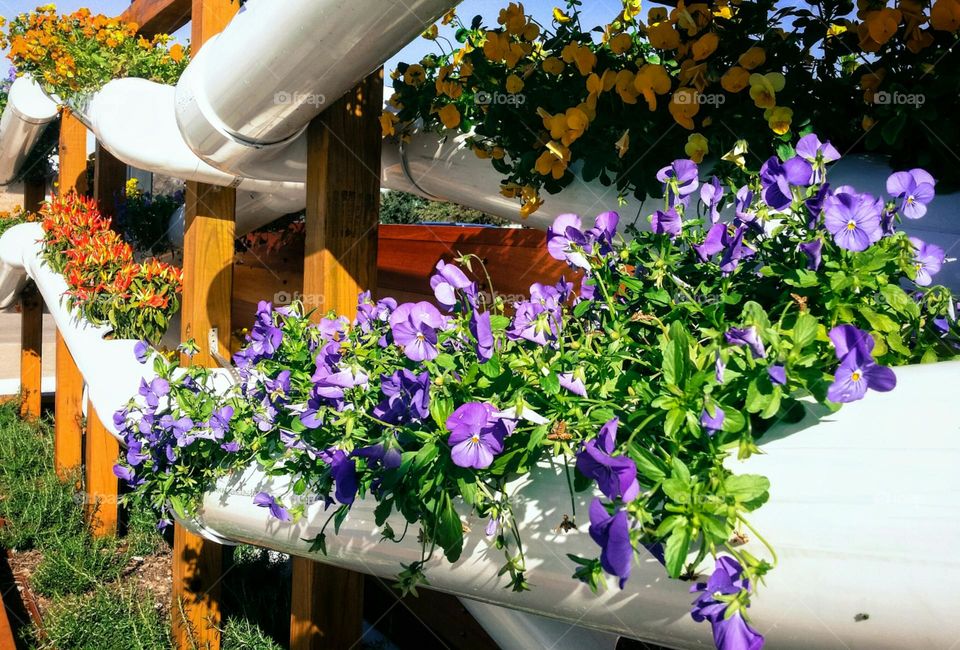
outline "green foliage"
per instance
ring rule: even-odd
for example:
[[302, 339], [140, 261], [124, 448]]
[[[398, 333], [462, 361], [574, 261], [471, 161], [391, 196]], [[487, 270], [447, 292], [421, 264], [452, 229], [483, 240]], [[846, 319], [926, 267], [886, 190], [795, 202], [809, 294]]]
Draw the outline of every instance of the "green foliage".
[[100, 586], [88, 594], [57, 599], [50, 608], [45, 619], [46, 639], [37, 646], [38, 650], [96, 649], [101, 650], [160, 650], [171, 647], [168, 622], [162, 612], [155, 607], [154, 598], [135, 589], [118, 586]]
[[138, 181], [134, 178], [127, 181], [124, 198], [120, 201], [113, 226], [133, 248], [138, 256], [160, 255], [172, 251], [173, 245], [169, 238], [170, 219], [183, 201], [183, 196], [159, 195], [144, 192], [138, 188]]
[[413, 194], [400, 191], [389, 190], [381, 193], [380, 223], [385, 224], [458, 223], [456, 224], [501, 225], [507, 224], [504, 220], [490, 216], [478, 211], [445, 202], [427, 200]]

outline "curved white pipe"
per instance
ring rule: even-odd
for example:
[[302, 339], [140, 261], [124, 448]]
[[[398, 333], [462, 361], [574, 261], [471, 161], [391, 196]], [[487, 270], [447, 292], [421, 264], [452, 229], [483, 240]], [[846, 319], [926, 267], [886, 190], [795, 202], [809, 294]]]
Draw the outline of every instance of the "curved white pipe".
[[[756, 627], [768, 638], [769, 647], [783, 649], [858, 647], [880, 649], [912, 647], [948, 648], [960, 635], [960, 619], [953, 615], [960, 561], [949, 549], [960, 540], [960, 429], [955, 407], [960, 361], [897, 368], [898, 386], [892, 393], [874, 393], [817, 422], [810, 414], [800, 424], [775, 426], [762, 440], [763, 455], [728, 463], [736, 473], [760, 473], [771, 479], [770, 501], [751, 516], [754, 524], [776, 548], [781, 559], [749, 611]], [[667, 579], [659, 563], [646, 553], [634, 564], [632, 576], [622, 592], [612, 584], [598, 595], [571, 580], [572, 565], [566, 553], [595, 557], [599, 550], [586, 533], [589, 492], [575, 495], [577, 532], [559, 533], [556, 529], [564, 514], [572, 514], [563, 469], [545, 466], [511, 484], [512, 502], [520, 522], [532, 591], [520, 594], [504, 588], [506, 579], [496, 577], [504, 558], [484, 535], [485, 521], [465, 515], [468, 531], [462, 558], [452, 565], [436, 557], [425, 568], [432, 586], [438, 590], [679, 648], [709, 647], [710, 626], [691, 621], [689, 583]], [[291, 494], [292, 477], [268, 478], [254, 466], [222, 481], [205, 496], [197, 520], [207, 530], [219, 536], [386, 577], [394, 576], [402, 564], [421, 559], [415, 524], [400, 544], [382, 542], [371, 499], [358, 501], [336, 535], [327, 535], [328, 556], [310, 552], [310, 540], [319, 533], [329, 515], [321, 499], [288, 497], [288, 503], [303, 503], [306, 512], [298, 523], [281, 523], [253, 504], [252, 497], [262, 490], [277, 495]], [[744, 547], [761, 558], [768, 555], [755, 538]], [[389, 520], [397, 532], [405, 528], [401, 517]]]
[[[288, 0], [279, 6], [272, 0], [250, 0], [224, 31], [204, 44], [178, 82], [176, 97], [177, 120], [188, 146], [200, 157], [216, 167], [256, 178], [305, 181], [306, 147], [302, 137], [306, 125], [328, 105], [349, 91], [361, 78], [374, 71], [453, 6], [458, 0]], [[298, 153], [291, 155], [285, 151], [293, 144]]]
[[10, 87], [7, 105], [0, 120], [0, 186], [9, 184], [16, 178], [30, 152], [39, 140], [47, 126], [57, 118], [57, 106], [45, 94], [40, 87], [31, 77], [25, 75], [16, 79]]
[[577, 626], [567, 621], [562, 621], [465, 598], [460, 598], [461, 603], [494, 640], [501, 650], [530, 650], [536, 648], [547, 648], [551, 650], [616, 650], [619, 639], [619, 635]]

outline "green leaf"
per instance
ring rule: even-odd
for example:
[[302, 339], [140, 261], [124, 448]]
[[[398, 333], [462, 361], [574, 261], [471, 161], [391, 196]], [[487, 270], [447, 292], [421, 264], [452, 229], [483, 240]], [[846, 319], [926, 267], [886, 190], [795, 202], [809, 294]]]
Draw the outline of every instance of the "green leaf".
[[769, 496], [768, 492], [770, 485], [769, 480], [764, 476], [752, 474], [743, 474], [728, 476], [724, 482], [724, 489], [729, 496], [744, 504], [754, 504], [758, 506], [767, 500]]
[[688, 521], [683, 525], [673, 529], [665, 544], [665, 556], [666, 568], [669, 576], [673, 578], [678, 578], [683, 571], [692, 536], [692, 531]]
[[682, 386], [687, 378], [689, 359], [689, 338], [682, 325], [678, 320], [671, 324], [668, 336], [669, 340], [664, 349], [663, 366], [664, 378], [670, 384]]
[[816, 339], [819, 323], [817, 319], [808, 313], [804, 312], [798, 315], [797, 320], [793, 328], [793, 341], [796, 349], [801, 350]]
[[557, 374], [551, 371], [540, 379], [540, 384], [546, 394], [551, 395], [555, 395], [559, 393], [561, 388]]
[[920, 308], [916, 301], [912, 300], [908, 294], [901, 288], [897, 285], [889, 284], [882, 287], [880, 291], [887, 302], [896, 312], [915, 318], [919, 318], [920, 314]]
[[463, 548], [463, 529], [461, 521], [448, 494], [444, 493], [442, 497], [442, 503], [437, 524], [437, 541], [444, 550], [445, 555], [448, 561], [455, 562], [459, 559]]

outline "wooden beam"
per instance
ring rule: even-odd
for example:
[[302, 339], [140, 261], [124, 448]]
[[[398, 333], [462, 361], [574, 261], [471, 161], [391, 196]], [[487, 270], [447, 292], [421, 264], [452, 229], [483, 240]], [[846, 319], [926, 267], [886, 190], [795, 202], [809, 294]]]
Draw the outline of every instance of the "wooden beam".
[[[186, 194], [184, 250], [184, 287], [181, 314], [181, 340], [196, 340], [200, 352], [189, 363], [216, 366], [215, 353], [228, 357], [231, 331], [230, 314], [232, 290], [232, 266], [234, 257], [236, 190], [188, 182]], [[176, 524], [174, 537], [173, 598], [172, 624], [175, 647], [181, 650], [195, 649], [216, 650], [220, 649], [220, 584], [224, 566], [224, 547], [192, 534]], [[239, 8], [239, 3], [228, 0], [192, 0], [192, 43], [195, 51], [207, 40], [223, 29]], [[218, 350], [210, 350], [209, 338], [213, 329], [217, 330]]]
[[23, 206], [26, 211], [31, 212], [38, 212], [46, 198], [46, 194], [47, 186], [46, 179], [42, 180], [28, 177], [24, 181], [24, 201]]
[[43, 300], [32, 281], [20, 296], [21, 320], [20, 390], [20, 415], [25, 419], [31, 420], [40, 417], [41, 408], [42, 356], [42, 324]]
[[87, 131], [85, 126], [74, 116], [70, 110], [65, 108], [62, 112], [59, 145], [59, 171], [58, 196], [65, 196], [74, 190], [81, 195], [88, 194], [87, 171]]
[[65, 480], [73, 476], [82, 463], [83, 429], [82, 397], [83, 391], [83, 379], [59, 330], [56, 334], [56, 382], [54, 454], [56, 471], [61, 480]]
[[152, 37], [157, 34], [171, 34], [189, 22], [192, 8], [192, 0], [135, 0], [119, 18], [124, 21], [137, 23], [139, 27], [139, 33], [146, 37]]
[[[311, 123], [308, 132], [306, 243], [304, 271], [304, 299], [311, 306], [321, 307], [314, 315], [317, 320], [328, 310], [350, 315], [355, 311], [358, 292], [376, 287], [377, 257], [377, 229], [379, 218], [381, 135], [377, 124], [382, 105], [383, 79], [381, 70], [370, 76]], [[363, 578], [361, 574], [295, 557], [292, 567], [291, 650], [312, 650], [353, 647], [362, 636]]]
[[97, 201], [102, 214], [112, 217], [116, 217], [118, 207], [124, 197], [127, 172], [127, 165], [115, 157], [97, 142], [94, 172], [94, 197]]
[[103, 536], [117, 534], [119, 516], [118, 481], [113, 469], [120, 452], [118, 440], [106, 429], [95, 411], [92, 402], [88, 402], [87, 433], [84, 448], [84, 473], [85, 493], [84, 514], [94, 536]]

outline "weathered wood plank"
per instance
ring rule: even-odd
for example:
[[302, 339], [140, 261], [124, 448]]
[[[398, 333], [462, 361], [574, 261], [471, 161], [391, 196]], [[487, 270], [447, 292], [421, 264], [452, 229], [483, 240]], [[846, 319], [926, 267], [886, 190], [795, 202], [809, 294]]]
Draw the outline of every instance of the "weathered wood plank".
[[119, 519], [118, 480], [113, 471], [113, 467], [119, 456], [119, 444], [102, 423], [91, 402], [87, 403], [87, 432], [84, 447], [84, 479], [85, 493], [84, 514], [93, 535], [98, 537], [117, 534]]
[[82, 464], [83, 430], [82, 396], [83, 392], [83, 379], [63, 338], [58, 329], [56, 336], [56, 385], [54, 454], [56, 471], [62, 480], [69, 479]]
[[140, 26], [139, 33], [147, 37], [151, 37], [157, 34], [172, 33], [190, 22], [193, 0], [135, 0], [120, 17], [123, 21], [136, 23]]
[[42, 352], [42, 324], [43, 300], [32, 281], [20, 296], [21, 324], [20, 383], [20, 415], [25, 419], [31, 420], [39, 417], [41, 412]]

